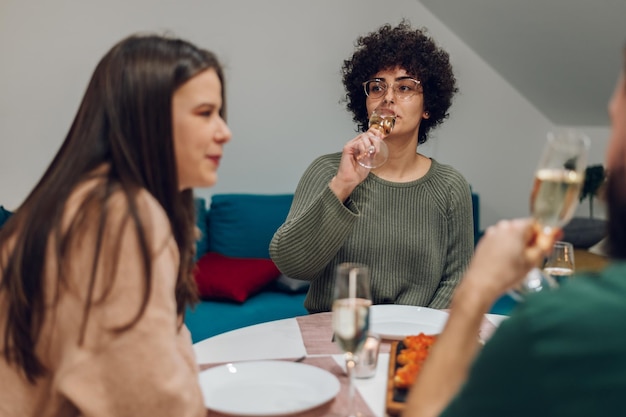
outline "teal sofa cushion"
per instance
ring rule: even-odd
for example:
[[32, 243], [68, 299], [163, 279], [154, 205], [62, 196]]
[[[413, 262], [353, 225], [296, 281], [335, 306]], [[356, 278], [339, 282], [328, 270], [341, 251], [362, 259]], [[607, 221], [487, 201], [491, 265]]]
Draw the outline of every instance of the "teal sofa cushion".
[[208, 252], [209, 244], [208, 232], [207, 227], [207, 209], [206, 200], [203, 198], [194, 198], [196, 226], [200, 232], [200, 236], [196, 242], [196, 250], [195, 259], [196, 261], [204, 254]]
[[244, 327], [269, 321], [295, 317], [309, 314], [303, 305], [306, 293], [292, 294], [271, 290], [265, 290], [251, 297], [243, 304], [232, 302], [204, 301], [187, 310], [185, 317], [185, 323], [191, 332], [193, 344], [197, 342], [222, 333]]
[[269, 244], [275, 232], [285, 220], [293, 199], [293, 194], [280, 194], [276, 195], [262, 194], [217, 194], [212, 196], [207, 222], [208, 234], [208, 251], [216, 252], [229, 257], [250, 258], [262, 258], [269, 259]]
[[507, 294], [503, 294], [494, 304], [488, 312], [492, 314], [509, 315], [518, 303], [517, 301]]
[[7, 210], [2, 206], [0, 206], [0, 229], [3, 225], [8, 219], [12, 214], [13, 213]]
[[480, 198], [478, 194], [472, 192], [471, 196], [472, 200], [473, 217], [474, 239], [474, 244], [476, 245], [478, 241], [482, 236], [482, 232], [480, 228]]

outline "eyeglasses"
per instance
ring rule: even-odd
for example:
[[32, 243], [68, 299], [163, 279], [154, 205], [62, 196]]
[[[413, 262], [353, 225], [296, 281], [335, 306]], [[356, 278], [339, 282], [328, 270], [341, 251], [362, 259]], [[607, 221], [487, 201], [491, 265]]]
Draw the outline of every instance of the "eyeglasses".
[[[410, 78], [404, 78], [391, 85], [395, 96], [402, 100], [406, 100], [421, 92], [420, 81]], [[366, 95], [371, 98], [376, 99], [383, 97], [386, 93], [389, 87], [389, 85], [384, 81], [380, 79], [373, 79], [364, 82], [363, 85]]]

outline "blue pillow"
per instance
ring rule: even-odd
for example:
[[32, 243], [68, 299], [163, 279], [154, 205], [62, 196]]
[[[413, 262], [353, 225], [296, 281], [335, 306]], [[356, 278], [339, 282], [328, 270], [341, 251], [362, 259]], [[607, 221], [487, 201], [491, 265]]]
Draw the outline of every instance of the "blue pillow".
[[512, 311], [518, 303], [517, 301], [507, 294], [503, 294], [494, 304], [490, 309], [489, 313], [493, 314], [510, 315]]
[[[476, 245], [478, 241], [482, 236], [483, 232], [480, 229], [480, 196], [472, 191], [471, 193], [473, 216], [474, 238], [474, 244]], [[471, 191], [471, 186], [470, 189]]]
[[275, 232], [283, 223], [289, 211], [293, 198], [293, 194], [270, 195], [266, 194], [217, 194], [212, 196], [208, 217], [209, 251], [216, 252], [229, 257], [270, 259], [269, 252], [269, 244]]
[[0, 206], [0, 227], [4, 226], [3, 225], [8, 219], [12, 214], [13, 213], [7, 210], [2, 206]]
[[208, 234], [207, 227], [207, 211], [206, 200], [203, 198], [194, 198], [195, 212], [196, 225], [200, 232], [200, 236], [196, 243], [196, 252], [195, 259], [196, 261], [203, 255], [208, 252], [209, 244]]

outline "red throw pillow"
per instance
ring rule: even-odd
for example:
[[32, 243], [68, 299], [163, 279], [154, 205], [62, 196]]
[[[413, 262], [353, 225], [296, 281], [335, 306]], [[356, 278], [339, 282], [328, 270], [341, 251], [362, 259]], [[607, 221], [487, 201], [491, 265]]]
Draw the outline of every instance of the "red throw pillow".
[[215, 252], [208, 252], [197, 261], [194, 274], [199, 293], [202, 298], [221, 299], [227, 299], [242, 302], [279, 276], [280, 272], [271, 259], [255, 258], [241, 258], [227, 257]]

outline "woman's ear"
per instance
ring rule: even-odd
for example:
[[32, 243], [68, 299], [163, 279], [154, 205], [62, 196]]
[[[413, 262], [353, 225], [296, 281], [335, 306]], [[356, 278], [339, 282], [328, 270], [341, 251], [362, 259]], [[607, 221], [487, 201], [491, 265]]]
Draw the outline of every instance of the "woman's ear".
[[431, 114], [427, 111], [424, 111], [423, 114], [423, 119], [429, 119], [430, 115]]

